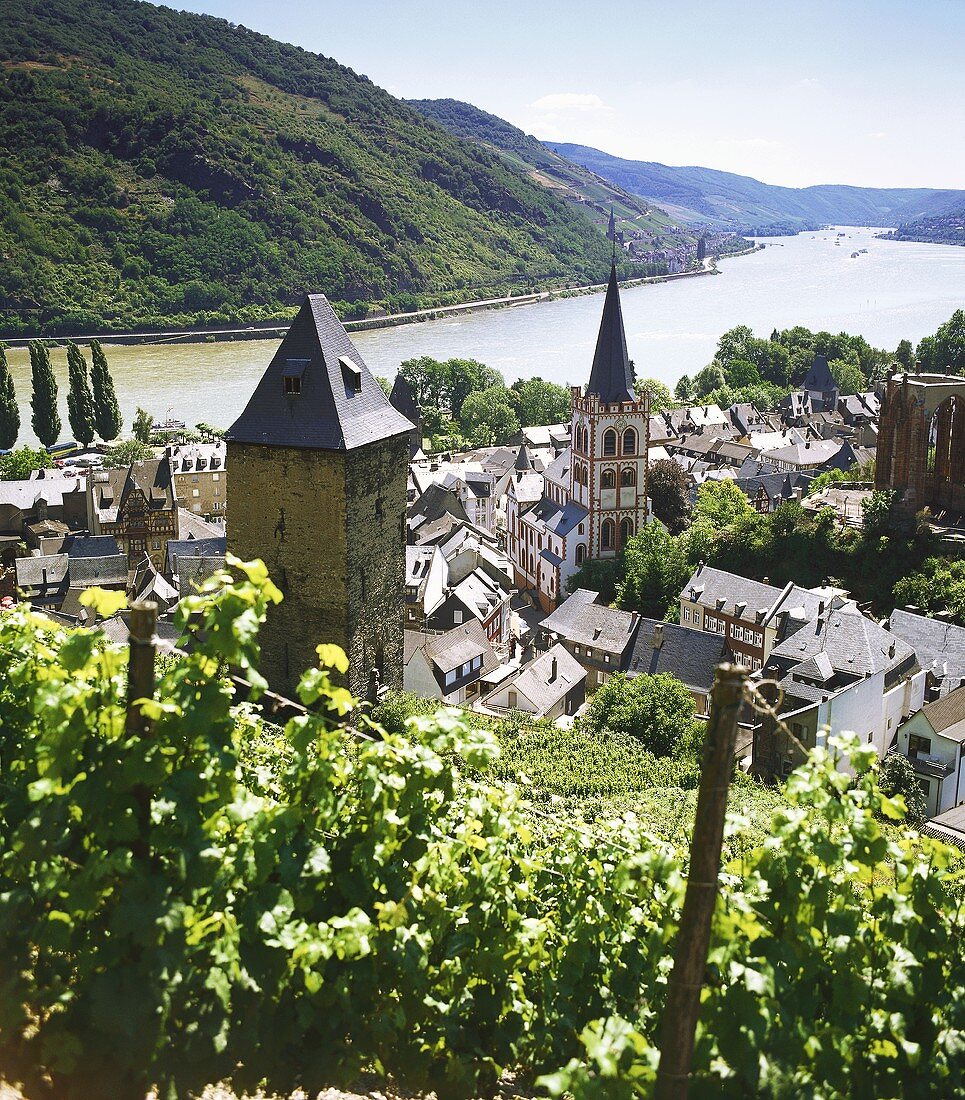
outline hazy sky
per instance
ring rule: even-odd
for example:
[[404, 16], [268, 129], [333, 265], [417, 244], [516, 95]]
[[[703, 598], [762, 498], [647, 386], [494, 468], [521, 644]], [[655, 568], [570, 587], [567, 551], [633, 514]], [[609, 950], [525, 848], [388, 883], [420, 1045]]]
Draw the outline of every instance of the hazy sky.
[[542, 139], [585, 143], [623, 157], [722, 168], [780, 184], [844, 183], [883, 186], [965, 187], [965, 0], [629, 0], [621, 5], [555, 0], [167, 0], [172, 5], [210, 13], [338, 59], [401, 98], [460, 98], [500, 116]]

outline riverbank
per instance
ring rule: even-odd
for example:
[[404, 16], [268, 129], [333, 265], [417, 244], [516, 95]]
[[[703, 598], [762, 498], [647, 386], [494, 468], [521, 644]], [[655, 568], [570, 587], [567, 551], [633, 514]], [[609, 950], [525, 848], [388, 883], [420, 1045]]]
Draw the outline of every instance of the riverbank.
[[[104, 333], [70, 336], [45, 337], [37, 335], [16, 337], [5, 341], [8, 347], [25, 347], [33, 340], [41, 339], [50, 346], [64, 346], [69, 339], [81, 345], [96, 339], [106, 345], [180, 345], [266, 339], [277, 339], [286, 333], [291, 320], [279, 324], [265, 323], [233, 328], [198, 328], [161, 332]], [[348, 332], [362, 332], [443, 319], [450, 316], [538, 303], [602, 292], [608, 284], [603, 283], [574, 287], [564, 287], [524, 294], [476, 300], [453, 305], [344, 321], [344, 326]], [[718, 274], [715, 269], [703, 269], [621, 281], [621, 287], [628, 288]], [[759, 250], [762, 246], [756, 247], [723, 257], [743, 255]]]

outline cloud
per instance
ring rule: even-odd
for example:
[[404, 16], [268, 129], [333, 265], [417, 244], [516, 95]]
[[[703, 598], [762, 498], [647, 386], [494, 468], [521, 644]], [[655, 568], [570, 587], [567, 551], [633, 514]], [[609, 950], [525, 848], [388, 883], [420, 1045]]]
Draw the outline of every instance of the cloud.
[[572, 93], [555, 93], [543, 96], [530, 105], [533, 110], [544, 111], [575, 110], [582, 111], [606, 111], [610, 110], [600, 97], [594, 94]]

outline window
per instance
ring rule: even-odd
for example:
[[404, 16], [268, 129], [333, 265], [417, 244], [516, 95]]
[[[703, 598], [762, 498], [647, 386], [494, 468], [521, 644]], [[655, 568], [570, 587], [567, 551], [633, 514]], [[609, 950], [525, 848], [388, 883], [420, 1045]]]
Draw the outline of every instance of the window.
[[216, 498], [220, 496], [220, 487], [214, 489], [213, 494]]
[[603, 549], [612, 549], [614, 542], [614, 522], [610, 519], [605, 519], [602, 525], [601, 532], [601, 545]]
[[605, 431], [603, 437], [603, 456], [615, 456], [617, 452], [617, 436], [615, 430], [611, 428]]
[[220, 480], [220, 475], [218, 472], [214, 472], [211, 476], [212, 480], [216, 482]]
[[448, 687], [452, 686], [455, 682], [456, 678], [456, 670], [451, 670], [445, 674], [445, 685]]
[[913, 757], [921, 753], [927, 755], [931, 753], [931, 739], [914, 734], [909, 734], [909, 755]]
[[284, 391], [286, 395], [295, 395], [300, 394], [301, 380], [301, 376], [284, 376]]
[[632, 519], [628, 518], [624, 518], [621, 522], [620, 528], [621, 536], [621, 544], [625, 546], [634, 533], [634, 524]]
[[690, 621], [690, 612], [688, 608], [683, 608], [683, 621], [689, 623]]
[[598, 685], [602, 685], [606, 679], [606, 675], [603, 671], [598, 671], [597, 676], [597, 681]]
[[636, 453], [637, 445], [637, 434], [634, 428], [628, 428], [623, 432], [622, 445], [622, 453], [625, 455], [631, 455]]
[[609, 664], [610, 662], [610, 655], [605, 653], [603, 657], [604, 663]]
[[467, 676], [471, 672], [472, 668], [471, 662], [465, 662], [462, 667], [461, 676]]
[[194, 484], [198, 484], [199, 482], [199, 475], [197, 474], [193, 474], [192, 477], [192, 483]]
[[193, 504], [193, 511], [199, 513], [203, 510], [200, 502], [198, 502]]
[[602, 472], [601, 479], [601, 488], [605, 490], [608, 489], [613, 489], [615, 485], [615, 472], [611, 469], [607, 469]]
[[586, 558], [586, 554], [587, 552], [585, 544], [579, 543], [576, 548], [576, 564], [581, 565]]
[[585, 532], [585, 525], [581, 523], [578, 528], [578, 534], [582, 536]]
[[199, 489], [193, 489], [192, 492], [192, 496], [195, 498], [199, 497], [200, 493]]
[[463, 614], [462, 610], [456, 609], [453, 614], [453, 620], [454, 624], [458, 625], [462, 624], [463, 620]]
[[156, 551], [160, 550], [161, 546], [160, 540], [155, 538], [153, 541], [153, 549]]
[[510, 709], [517, 709], [518, 699], [517, 692], [513, 690], [509, 690], [508, 695], [508, 704]]
[[620, 482], [621, 486], [626, 487], [634, 486], [636, 482], [635, 471], [632, 467], [628, 468], [624, 468], [621, 472]]

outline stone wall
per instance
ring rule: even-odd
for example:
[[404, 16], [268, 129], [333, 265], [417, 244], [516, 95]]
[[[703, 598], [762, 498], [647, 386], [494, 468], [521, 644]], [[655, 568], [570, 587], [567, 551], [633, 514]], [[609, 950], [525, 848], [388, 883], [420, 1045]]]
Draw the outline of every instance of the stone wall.
[[262, 636], [262, 670], [275, 690], [292, 695], [302, 672], [317, 663], [315, 648], [321, 641], [340, 645], [351, 658], [346, 684], [357, 696], [365, 696], [370, 666], [383, 660], [383, 682], [401, 688], [403, 655], [404, 560], [403, 528], [408, 447], [405, 435], [346, 452], [321, 451], [228, 442], [228, 461], [232, 468], [232, 499], [228, 530], [228, 550], [242, 559], [262, 558], [285, 599], [270, 611]]

